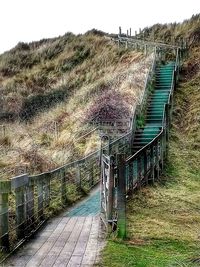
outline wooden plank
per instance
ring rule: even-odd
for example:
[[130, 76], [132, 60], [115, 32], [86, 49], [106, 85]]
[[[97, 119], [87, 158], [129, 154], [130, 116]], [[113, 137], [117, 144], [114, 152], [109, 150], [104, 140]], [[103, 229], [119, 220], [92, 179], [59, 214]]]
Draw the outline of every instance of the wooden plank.
[[126, 238], [126, 191], [125, 193], [126, 189], [125, 168], [125, 163], [124, 156], [123, 154], [119, 154], [117, 155], [118, 173], [118, 202], [117, 208], [118, 206], [118, 236], [121, 238]]

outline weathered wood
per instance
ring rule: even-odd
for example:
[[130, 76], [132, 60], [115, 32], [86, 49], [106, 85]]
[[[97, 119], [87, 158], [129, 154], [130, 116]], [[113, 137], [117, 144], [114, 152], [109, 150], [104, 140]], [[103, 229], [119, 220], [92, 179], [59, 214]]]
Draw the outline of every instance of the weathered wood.
[[81, 165], [78, 165], [76, 168], [76, 180], [77, 188], [78, 190], [82, 190], [82, 184], [81, 169]]
[[117, 222], [118, 230], [118, 236], [121, 238], [126, 238], [126, 181], [125, 176], [126, 178], [125, 169], [125, 164], [124, 155], [122, 154], [118, 154], [117, 156], [118, 180], [118, 190], [117, 194], [118, 198], [117, 201], [118, 205], [118, 224]]
[[150, 149], [150, 153], [151, 165], [151, 179], [153, 184], [154, 184], [155, 178], [155, 165], [154, 150], [154, 146], [152, 145]]
[[119, 27], [119, 36], [121, 36], [122, 32], [121, 27]]
[[43, 178], [43, 182], [44, 198], [44, 207], [48, 207], [50, 204], [50, 187], [51, 173], [46, 173], [44, 177]]
[[35, 228], [34, 227], [34, 221], [35, 223], [34, 211], [35, 207], [34, 202], [35, 204], [34, 197], [34, 184], [33, 180], [30, 180], [28, 186], [26, 188], [26, 193], [25, 191], [26, 197], [26, 216], [27, 230], [30, 234], [31, 229]]
[[18, 239], [22, 239], [25, 235], [26, 222], [25, 211], [25, 188], [23, 187], [18, 187], [15, 189], [15, 193], [16, 211], [16, 223], [17, 229], [16, 231]]
[[37, 180], [37, 190], [38, 196], [37, 194], [38, 202], [38, 216], [39, 220], [43, 220], [44, 218], [44, 201], [43, 186], [43, 178], [41, 177], [40, 176]]
[[138, 178], [138, 189], [141, 189], [142, 175], [142, 159], [140, 155], [137, 159], [137, 164]]
[[108, 221], [112, 221], [113, 217], [112, 219], [113, 203], [113, 196], [114, 180], [114, 159], [111, 155], [110, 159], [108, 173], [108, 207], [107, 211], [108, 215]]
[[61, 174], [61, 201], [64, 206], [66, 205], [68, 201], [67, 195], [66, 184], [67, 186], [66, 181], [66, 173], [65, 171], [61, 171], [60, 176]]
[[146, 184], [148, 184], [148, 179], [147, 166], [148, 168], [147, 163], [148, 165], [147, 158], [147, 150], [145, 150], [144, 153], [144, 176]]
[[[0, 246], [4, 248], [2, 249], [9, 250], [9, 232], [8, 234], [9, 224], [8, 207], [8, 193], [0, 193]], [[7, 185], [6, 184], [4, 188], [5, 190], [8, 184]], [[2, 181], [1, 184], [3, 183]], [[9, 190], [8, 187], [7, 189]]]

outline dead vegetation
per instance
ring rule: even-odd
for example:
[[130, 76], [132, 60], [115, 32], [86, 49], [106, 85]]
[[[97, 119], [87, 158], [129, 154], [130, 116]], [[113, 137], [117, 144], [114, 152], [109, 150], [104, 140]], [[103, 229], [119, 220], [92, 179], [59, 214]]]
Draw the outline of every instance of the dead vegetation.
[[[71, 34], [67, 34], [61, 37], [28, 44], [19, 44], [12, 50], [0, 56], [0, 74], [1, 112], [0, 116], [2, 124], [6, 125], [6, 135], [0, 144], [1, 148], [0, 161], [2, 166], [1, 171], [2, 177], [9, 177], [16, 174], [24, 169], [30, 173], [37, 173], [79, 158], [99, 148], [100, 144], [98, 133], [94, 131], [83, 139], [76, 139], [95, 129], [89, 123], [92, 118], [90, 114], [101, 115], [102, 111], [109, 107], [108, 113], [114, 117], [130, 117], [134, 106], [140, 97], [144, 86], [145, 76], [151, 63], [152, 57], [145, 58], [141, 53], [118, 47], [107, 37], [89, 32], [84, 35], [75, 36]], [[124, 111], [120, 110], [123, 105]], [[118, 109], [112, 111], [114, 107]]]

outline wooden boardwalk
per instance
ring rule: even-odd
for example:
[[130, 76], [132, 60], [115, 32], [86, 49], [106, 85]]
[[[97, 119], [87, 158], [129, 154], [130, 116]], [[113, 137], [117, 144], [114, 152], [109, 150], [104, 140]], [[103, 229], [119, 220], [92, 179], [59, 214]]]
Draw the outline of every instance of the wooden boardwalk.
[[103, 237], [103, 233], [99, 216], [100, 206], [99, 191], [94, 191], [90, 197], [72, 209], [67, 213], [65, 213], [58, 217], [50, 220], [45, 227], [41, 230], [28, 242], [13, 255], [2, 266], [8, 267], [10, 266], [21, 267], [25, 266], [29, 267], [42, 266], [48, 267], [52, 266], [56, 267], [69, 266], [73, 267], [78, 266], [92, 266], [98, 262], [100, 252], [103, 247], [105, 242]]

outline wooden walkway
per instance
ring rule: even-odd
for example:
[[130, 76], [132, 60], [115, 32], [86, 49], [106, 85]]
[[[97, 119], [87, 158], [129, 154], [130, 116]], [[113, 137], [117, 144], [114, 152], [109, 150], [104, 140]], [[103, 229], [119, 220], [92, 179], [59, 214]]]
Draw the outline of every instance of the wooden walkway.
[[13, 255], [2, 266], [8, 267], [10, 266], [21, 267], [25, 266], [29, 267], [42, 266], [48, 267], [52, 266], [56, 267], [69, 266], [73, 267], [77, 266], [92, 266], [98, 262], [100, 252], [105, 243], [102, 229], [99, 215], [100, 207], [99, 191], [95, 190], [91, 195], [91, 196], [75, 207], [73, 208], [67, 213], [66, 212], [60, 216], [49, 221], [45, 227], [41, 230], [28, 242]]

